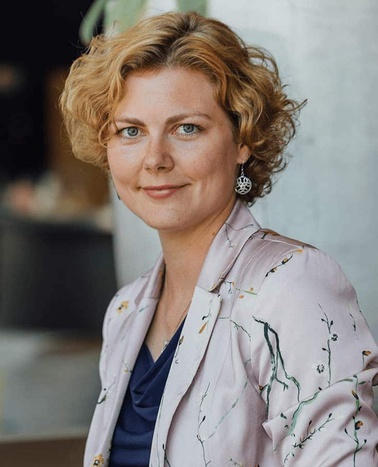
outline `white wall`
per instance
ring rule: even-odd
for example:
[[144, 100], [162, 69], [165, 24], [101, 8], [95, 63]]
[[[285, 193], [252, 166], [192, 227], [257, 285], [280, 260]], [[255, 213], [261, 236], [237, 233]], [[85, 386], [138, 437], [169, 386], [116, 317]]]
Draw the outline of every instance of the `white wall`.
[[[308, 98], [308, 103], [301, 115], [301, 125], [296, 140], [287, 148], [293, 157], [287, 169], [268, 197], [256, 203], [252, 210], [262, 225], [317, 246], [331, 254], [340, 264], [357, 290], [360, 304], [374, 334], [378, 338], [378, 316], [375, 295], [378, 290], [378, 255], [373, 246], [378, 225], [378, 185], [376, 179], [378, 172], [377, 150], [378, 146], [378, 93], [375, 86], [378, 78], [378, 3], [374, 0], [216, 0], [210, 0], [208, 14], [229, 23], [247, 41], [268, 48], [277, 59], [284, 81], [290, 85], [287, 92], [299, 99]], [[159, 249], [156, 232], [152, 232], [122, 206], [118, 200], [114, 199], [116, 223], [115, 236], [116, 259], [120, 283], [131, 280], [150, 266]], [[174, 1], [151, 1], [149, 12], [153, 13], [174, 7]]]

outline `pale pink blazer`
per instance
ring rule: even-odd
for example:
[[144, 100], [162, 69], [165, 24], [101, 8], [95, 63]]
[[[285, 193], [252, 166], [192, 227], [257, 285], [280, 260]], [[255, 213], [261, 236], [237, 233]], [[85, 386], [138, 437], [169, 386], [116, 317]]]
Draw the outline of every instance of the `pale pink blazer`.
[[[373, 382], [378, 383], [378, 349], [358, 305], [355, 291], [336, 262], [320, 250], [261, 228], [241, 201], [237, 201], [234, 210], [212, 243], [200, 275], [176, 351], [161, 403], [155, 429], [149, 467], [340, 467], [377, 467], [378, 419], [373, 410]], [[84, 467], [106, 466], [113, 431], [134, 364], [154, 313], [159, 296], [164, 259], [160, 257], [151, 271], [119, 291], [109, 305], [104, 322], [100, 370], [102, 389], [94, 414], [87, 442]]]

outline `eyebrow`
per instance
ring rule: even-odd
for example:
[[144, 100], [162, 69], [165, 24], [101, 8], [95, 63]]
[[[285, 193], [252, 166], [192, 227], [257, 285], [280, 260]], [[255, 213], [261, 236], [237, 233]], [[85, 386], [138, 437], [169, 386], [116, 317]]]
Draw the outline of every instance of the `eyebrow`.
[[[192, 113], [183, 113], [175, 115], [170, 117], [166, 120], [166, 124], [173, 124], [185, 119], [195, 117], [199, 117], [204, 118], [208, 120], [212, 120], [209, 114], [200, 112], [194, 112]], [[141, 120], [137, 118], [125, 116], [123, 116], [119, 118], [114, 119], [116, 124], [123, 123], [127, 123], [144, 126], [144, 122]]]

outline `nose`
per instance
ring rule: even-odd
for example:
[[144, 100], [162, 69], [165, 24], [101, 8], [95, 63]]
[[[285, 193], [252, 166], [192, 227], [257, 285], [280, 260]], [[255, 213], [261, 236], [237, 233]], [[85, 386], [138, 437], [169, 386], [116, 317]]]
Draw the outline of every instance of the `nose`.
[[160, 172], [167, 172], [172, 169], [174, 164], [172, 154], [172, 149], [169, 144], [163, 136], [156, 136], [154, 137], [150, 136], [150, 140], [148, 145], [146, 147], [146, 153], [144, 159], [144, 169], [151, 172], [157, 171]]

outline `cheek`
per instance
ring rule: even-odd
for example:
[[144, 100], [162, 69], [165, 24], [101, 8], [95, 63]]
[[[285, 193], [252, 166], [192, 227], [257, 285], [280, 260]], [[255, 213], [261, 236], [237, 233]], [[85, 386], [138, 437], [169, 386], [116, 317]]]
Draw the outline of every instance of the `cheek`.
[[119, 150], [113, 149], [108, 149], [107, 156], [110, 172], [114, 180], [126, 181], [130, 176], [133, 171], [132, 165], [130, 159], [121, 154]]
[[200, 183], [200, 187], [205, 190], [208, 196], [212, 198], [215, 196], [218, 197], [222, 197], [222, 194], [228, 194], [233, 191], [235, 180], [235, 171], [230, 164], [225, 164], [225, 161], [221, 158], [205, 159], [198, 163], [192, 173], [194, 179]]
[[212, 174], [214, 168], [214, 164], [212, 160], [206, 156], [205, 156], [201, 158], [193, 161], [190, 165], [190, 169], [194, 178], [200, 179], [201, 178], [205, 178]]
[[234, 180], [237, 170], [237, 163], [233, 159], [231, 151], [229, 151], [224, 147], [219, 147], [218, 150], [215, 148], [204, 154], [192, 164], [192, 171], [196, 178], [209, 178], [213, 179]]

